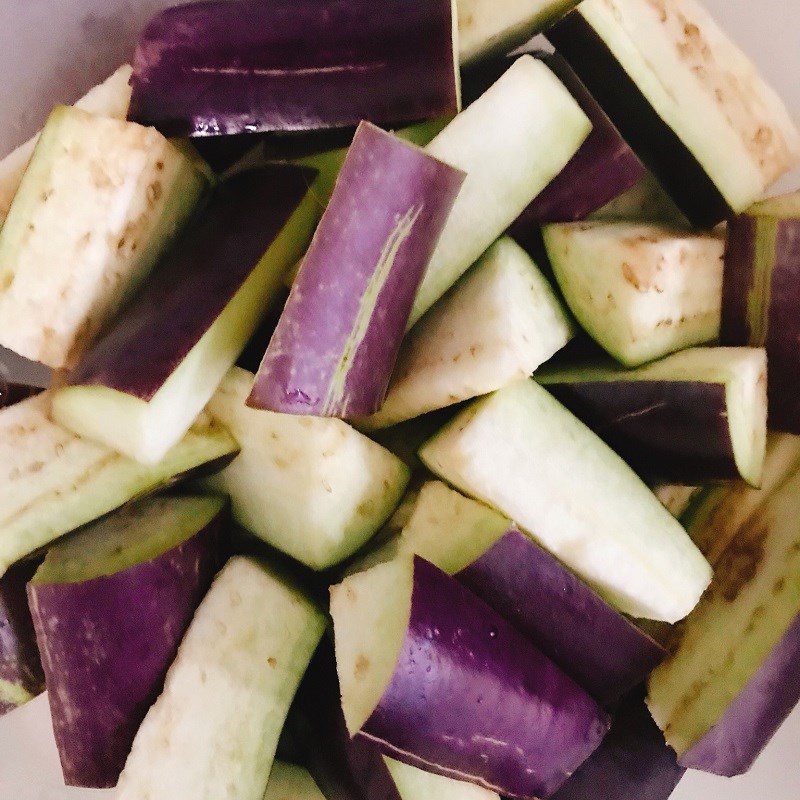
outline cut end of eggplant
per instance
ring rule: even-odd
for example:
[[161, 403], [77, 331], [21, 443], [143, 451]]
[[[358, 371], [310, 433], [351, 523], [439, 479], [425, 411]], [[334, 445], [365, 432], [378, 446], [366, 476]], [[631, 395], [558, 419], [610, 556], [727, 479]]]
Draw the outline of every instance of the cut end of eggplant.
[[585, 330], [607, 351], [626, 366], [634, 367], [681, 349], [713, 341], [719, 337], [723, 270], [724, 237], [718, 233], [692, 234], [658, 226], [633, 223], [584, 222], [547, 226], [543, 232], [545, 246], [558, 283], [572, 311]]
[[412, 555], [377, 566], [347, 578], [344, 582], [331, 588], [331, 614], [334, 620], [338, 675], [342, 698], [342, 705], [348, 730], [353, 737], [361, 730], [379, 703], [390, 682], [398, 660], [410, 619], [414, 568]]

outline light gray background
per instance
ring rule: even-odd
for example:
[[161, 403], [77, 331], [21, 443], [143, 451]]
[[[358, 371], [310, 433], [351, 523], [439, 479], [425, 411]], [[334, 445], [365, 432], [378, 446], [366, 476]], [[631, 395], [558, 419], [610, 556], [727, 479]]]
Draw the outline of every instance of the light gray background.
[[[0, 41], [0, 108], [3, 114], [0, 129], [0, 156], [24, 140], [38, 128], [54, 102], [70, 102], [111, 72], [119, 63], [129, 58], [130, 44], [142, 22], [156, 9], [175, 4], [175, 0], [0, 0]], [[113, 797], [113, 793], [63, 788], [45, 698], [41, 698], [0, 720], [0, 799], [5, 800], [98, 800]], [[800, 3], [796, 0], [705, 0], [708, 6], [755, 60], [786, 99], [796, 117], [800, 118]], [[728, 781], [699, 773], [689, 773], [673, 796], [673, 800], [797, 800], [800, 796], [800, 713], [798, 709], [776, 737], [749, 775]], [[783, 184], [794, 189], [800, 182], [795, 175]]]

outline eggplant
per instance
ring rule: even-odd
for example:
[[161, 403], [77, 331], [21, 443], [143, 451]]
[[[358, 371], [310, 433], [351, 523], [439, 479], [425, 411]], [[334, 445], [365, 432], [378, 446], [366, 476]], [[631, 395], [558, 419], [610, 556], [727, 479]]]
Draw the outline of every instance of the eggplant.
[[771, 429], [800, 434], [800, 360], [797, 344], [800, 328], [796, 289], [800, 262], [800, 192], [759, 202], [729, 221], [723, 287], [721, 340], [727, 344], [752, 344], [766, 347], [770, 367], [769, 382], [769, 421]]
[[[514, 238], [530, 236], [529, 230], [543, 223], [579, 221], [632, 187], [645, 176], [646, 170], [639, 159], [566, 61], [557, 54], [532, 49], [527, 51], [547, 66], [570, 92], [592, 123], [592, 132], [569, 162], [525, 209], [509, 229]], [[510, 62], [507, 57], [498, 63], [483, 66], [477, 72], [487, 71], [491, 75]], [[468, 76], [464, 80], [465, 104], [471, 99], [472, 84], [477, 80]], [[483, 83], [478, 75], [477, 84]]]
[[0, 716], [31, 700], [44, 690], [44, 677], [33, 624], [27, 601], [26, 586], [38, 567], [38, 560], [21, 561], [0, 578]]
[[766, 84], [751, 61], [731, 42], [705, 9], [693, 0], [587, 0], [546, 32], [549, 40], [571, 65], [635, 151], [694, 225], [709, 229], [733, 212], [740, 213], [763, 195], [769, 186], [800, 162], [800, 133], [778, 95]]
[[239, 173], [220, 185], [200, 218], [185, 234], [115, 324], [111, 326], [69, 375], [67, 386], [56, 391], [53, 400], [53, 419], [61, 425], [145, 464], [156, 464], [184, 434], [233, 364], [282, 288], [282, 276], [304, 251], [317, 219], [316, 201], [308, 189], [315, 173], [301, 167], [277, 165]]
[[349, 149], [329, 203], [294, 282], [289, 298], [261, 363], [248, 403], [250, 407], [285, 413], [348, 418], [373, 413], [382, 405], [418, 287], [466, 175], [368, 122], [361, 124]]
[[228, 429], [241, 444], [241, 452], [228, 467], [206, 481], [206, 488], [231, 496], [234, 519], [249, 532], [313, 569], [322, 570], [334, 566], [354, 553], [380, 529], [402, 498], [411, 473], [406, 465], [390, 452], [338, 419], [280, 414], [248, 408], [244, 403], [252, 387], [253, 375], [239, 368], [232, 368], [208, 405], [209, 414]]
[[115, 786], [147, 708], [155, 701], [182, 637], [220, 564], [226, 507], [223, 499], [204, 497], [158, 497], [133, 504], [53, 546], [27, 588], [44, 669], [55, 735], [66, 785], [102, 788]]
[[234, 7], [223, 0], [208, 0], [166, 9], [153, 18], [139, 37], [133, 61], [132, 96], [129, 119], [155, 127], [168, 135], [201, 137], [272, 131], [296, 131], [349, 127], [364, 119], [377, 123], [402, 123], [455, 113], [459, 108], [458, 54], [455, 50], [455, 7], [452, 0], [383, 0], [379, 8], [369, 0], [274, 0], [241, 0]]
[[197, 162], [154, 130], [123, 121], [96, 116], [76, 107], [57, 107], [48, 119], [0, 233], [0, 317], [3, 321], [0, 344], [23, 356], [56, 369], [72, 367], [166, 251], [197, 206], [208, 186], [208, 176]]
[[664, 736], [653, 721], [644, 701], [643, 690], [637, 689], [626, 696], [616, 709], [610, 731], [593, 755], [576, 771], [562, 788], [552, 796], [551, 800], [590, 800], [601, 796], [605, 800], [632, 800], [637, 797], [646, 800], [668, 800], [685, 773], [686, 769], [678, 764], [675, 752], [665, 743]]
[[752, 511], [717, 527], [720, 538], [727, 542], [716, 559], [714, 581], [696, 609], [673, 634], [670, 657], [650, 676], [647, 701], [652, 714], [684, 766], [730, 777], [746, 772], [800, 699], [800, 539], [797, 522], [800, 511], [800, 472], [794, 472], [772, 491], [761, 493], [761, 503]]
[[327, 800], [308, 771], [302, 767], [296, 765], [275, 761], [272, 766], [263, 800]]
[[458, 26], [460, 61], [462, 66], [469, 66], [493, 56], [503, 56], [529, 41], [534, 35], [543, 31], [553, 22], [573, 8], [579, 0], [504, 0], [501, 4], [494, 0], [458, 0]]
[[[129, 81], [132, 71], [131, 65], [122, 66], [103, 82], [89, 91], [73, 105], [78, 108], [93, 114], [122, 120], [126, 118], [130, 100], [131, 92]], [[38, 141], [40, 135], [36, 133], [32, 138], [15, 149], [0, 161], [0, 225], [4, 221]]]
[[767, 438], [766, 455], [760, 488], [754, 488], [742, 480], [725, 485], [706, 487], [694, 499], [682, 516], [682, 521], [692, 539], [713, 567], [731, 543], [732, 539], [749, 518], [753, 516], [764, 500], [793, 474], [800, 469], [800, 437], [789, 434], [770, 433]]
[[331, 611], [334, 622], [337, 669], [341, 684], [343, 709], [348, 730], [376, 743], [385, 755], [438, 774], [471, 782], [514, 799], [551, 795], [596, 748], [609, 728], [609, 718], [592, 699], [502, 618], [460, 584], [422, 558], [400, 558], [350, 577], [331, 590]]
[[611, 355], [627, 367], [636, 367], [676, 351], [718, 340], [720, 331], [724, 238], [720, 233], [690, 233], [657, 225], [629, 223], [581, 222], [545, 226], [543, 236], [549, 259], [560, 288], [571, 310], [586, 332]]
[[466, 172], [467, 177], [434, 253], [416, 299], [409, 323], [414, 324], [429, 309], [508, 227], [541, 190], [563, 169], [590, 133], [591, 123], [567, 90], [546, 66], [529, 55], [523, 55], [481, 96], [451, 122], [425, 149], [429, 154]]
[[2, 374], [2, 369], [0, 364], [0, 409], [10, 406], [34, 396], [40, 392], [40, 388], [15, 383], [11, 383], [3, 379]]
[[119, 508], [131, 500], [152, 493], [161, 487], [209, 470], [219, 469], [232, 459], [239, 447], [226, 429], [205, 414], [201, 415], [183, 439], [154, 467], [146, 467], [107, 448], [84, 440], [49, 420], [51, 392], [45, 392], [0, 411], [0, 576], [14, 563], [48, 545], [60, 537]]
[[573, 325], [551, 286], [527, 254], [511, 238], [503, 237], [490, 247], [470, 270], [409, 333], [403, 344], [385, 401], [378, 412], [357, 424], [368, 429], [384, 428], [495, 390], [531, 374], [566, 344], [573, 334]]
[[762, 348], [719, 348], [692, 348], [634, 370], [625, 370], [609, 362], [544, 367], [534, 378], [602, 438], [642, 475], [649, 479], [680, 483], [687, 485], [733, 479], [740, 475], [753, 486], [759, 486], [764, 462], [767, 430], [767, 357]]
[[294, 695], [325, 628], [325, 615], [291, 581], [256, 560], [236, 556], [226, 564], [196, 612], [166, 678], [163, 692], [148, 712], [138, 732], [118, 784], [118, 800], [218, 800], [263, 800], [279, 737]]
[[423, 557], [459, 581], [520, 631], [546, 656], [605, 707], [612, 707], [624, 694], [641, 683], [667, 654], [661, 646], [617, 611], [507, 519], [490, 508], [457, 493], [439, 481], [424, 483], [398, 538], [384, 547], [385, 559], [409, 552]]
[[636, 475], [610, 448], [545, 390], [529, 379], [512, 385], [471, 404], [420, 449], [420, 457], [430, 470], [459, 490], [494, 507], [517, 524], [619, 610], [632, 616], [674, 623], [689, 614], [711, 579], [711, 569], [684, 530]]

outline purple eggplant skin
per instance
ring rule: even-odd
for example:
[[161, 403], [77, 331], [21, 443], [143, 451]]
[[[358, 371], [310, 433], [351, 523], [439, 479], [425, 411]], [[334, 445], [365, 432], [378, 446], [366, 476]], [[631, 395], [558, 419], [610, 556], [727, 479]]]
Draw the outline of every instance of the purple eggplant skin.
[[738, 475], [728, 420], [725, 385], [698, 381], [616, 381], [552, 384], [545, 386], [558, 400], [602, 438], [645, 479], [691, 485], [736, 479]]
[[141, 721], [161, 690], [165, 676], [194, 613], [221, 564], [222, 535], [226, 528], [229, 511], [227, 507], [193, 537], [159, 556], [116, 573], [78, 583], [50, 584], [31, 583], [28, 587], [28, 598], [44, 667], [54, 732], [66, 785], [108, 789], [116, 785]]
[[598, 749], [553, 796], [550, 800], [593, 800], [598, 797], [607, 800], [667, 800], [685, 773], [685, 768], [678, 764], [675, 752], [667, 745], [661, 732], [653, 720], [644, 701], [644, 692], [638, 688], [624, 698], [616, 709], [614, 721], [608, 734]]
[[694, 226], [709, 230], [730, 215], [731, 211], [725, 199], [695, 157], [675, 133], [659, 116], [607, 46], [580, 13], [574, 10], [546, 31], [546, 37], [579, 77], [634, 151], [651, 171]]
[[554, 557], [534, 543], [529, 537], [512, 528], [474, 562], [453, 576], [490, 606], [535, 644], [539, 650], [605, 707], [612, 706], [625, 694], [640, 684], [666, 656], [665, 649], [609, 605]]
[[332, 196], [301, 267], [280, 320], [260, 366], [248, 406], [286, 413], [349, 418], [374, 413], [382, 404], [420, 282], [466, 174], [435, 159], [414, 146], [370, 124], [362, 122], [350, 148]]
[[[38, 567], [38, 560], [32, 560], [12, 566], [0, 579], [0, 680], [18, 688], [33, 697], [44, 691], [44, 676], [39, 655], [33, 623], [27, 602], [26, 585]], [[17, 703], [3, 698], [0, 694], [0, 716], [17, 707]]]
[[450, 777], [471, 781], [511, 798], [547, 797], [555, 792], [600, 743], [609, 728], [610, 719], [597, 703], [505, 620], [471, 592], [424, 559], [415, 556], [410, 622], [394, 673], [379, 703], [360, 733], [377, 744], [382, 751], [400, 761]]
[[716, 725], [679, 759], [683, 767], [696, 769], [726, 777], [732, 777], [746, 773], [800, 700], [800, 615], [798, 615], [782, 638], [745, 687], [728, 707]]
[[241, 0], [235, 4], [213, 0], [169, 8], [153, 18], [140, 37], [133, 62], [132, 99], [128, 119], [156, 127], [168, 136], [211, 136], [348, 127], [365, 119], [378, 123], [395, 124], [454, 114], [459, 110], [458, 64], [453, 42], [453, 5], [450, 0], [262, 0]]
[[306, 194], [315, 171], [288, 165], [272, 165], [239, 173], [220, 184], [202, 215], [177, 243], [156, 272], [106, 334], [96, 343], [69, 377], [70, 384], [104, 386], [149, 402], [218, 317], [254, 269]]
[[[797, 313], [800, 281], [800, 217], [771, 219], [745, 214], [729, 219], [723, 285], [721, 340], [723, 344], [756, 342], [766, 347], [769, 366], [768, 398], [769, 404], [769, 426], [771, 430], [800, 434], [800, 351], [797, 345], [800, 334], [800, 317]], [[771, 226], [769, 264], [762, 264], [760, 269], [769, 271], [766, 285], [762, 284], [763, 276], [757, 275], [759, 231], [761, 224]], [[758, 320], [751, 319], [751, 308], [760, 304], [764, 298], [756, 296], [763, 291], [769, 299]]]
[[0, 374], [0, 409], [13, 405], [37, 394], [42, 391], [42, 389], [19, 384], [5, 382]]

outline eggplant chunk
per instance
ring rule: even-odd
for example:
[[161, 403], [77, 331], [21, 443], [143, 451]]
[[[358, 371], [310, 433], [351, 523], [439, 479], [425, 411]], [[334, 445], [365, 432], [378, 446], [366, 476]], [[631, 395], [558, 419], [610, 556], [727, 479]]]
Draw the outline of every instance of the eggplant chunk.
[[409, 480], [410, 470], [400, 459], [339, 419], [281, 414], [249, 408], [244, 404], [253, 384], [253, 374], [239, 368], [231, 369], [207, 407], [212, 417], [231, 431], [241, 446], [241, 453], [229, 466], [205, 482], [208, 489], [231, 496], [234, 519], [243, 527], [276, 548], [316, 570], [328, 569], [352, 555], [378, 531], [400, 502]]
[[292, 584], [253, 558], [234, 557], [222, 569], [196, 612], [166, 678], [163, 692], [147, 713], [135, 739], [118, 785], [118, 800], [221, 800], [263, 800], [279, 737], [294, 694], [326, 627], [324, 614]]
[[170, 7], [153, 18], [140, 36], [135, 53], [130, 119], [155, 126], [170, 136], [213, 136], [278, 131], [285, 132], [350, 127], [364, 120], [386, 124], [415, 121], [457, 112], [460, 106], [455, 9], [453, 0], [349, 0], [346, 4], [333, 0], [241, 0], [234, 6], [219, 0]]
[[0, 344], [23, 356], [56, 369], [72, 367], [154, 267], [161, 255], [170, 247], [204, 195], [209, 179], [206, 167], [152, 129], [116, 119], [97, 116], [79, 108], [60, 106], [53, 111], [43, 130], [0, 233]]
[[424, 559], [401, 558], [348, 578], [330, 591], [336, 643], [336, 657], [346, 724], [352, 736], [359, 733], [379, 745], [384, 754], [435, 773], [472, 782], [514, 799], [550, 795], [594, 751], [607, 731], [610, 720], [593, 700], [503, 619], [470, 592]]
[[425, 149], [429, 154], [467, 173], [467, 177], [439, 241], [417, 295], [410, 319], [412, 326], [442, 296], [508, 227], [531, 201], [564, 167], [590, 133], [591, 123], [569, 92], [545, 65], [524, 54], [480, 97], [454, 119]]
[[282, 762], [274, 761], [263, 800], [327, 800], [307, 770], [299, 766]]
[[238, 450], [238, 446], [227, 430], [204, 412], [184, 437], [157, 465], [146, 467], [103, 446], [85, 440], [49, 421], [50, 391], [0, 410], [0, 576], [12, 564], [70, 532], [111, 512], [132, 500], [152, 493], [161, 487], [226, 465]]
[[0, 578], [0, 716], [31, 700], [44, 690], [44, 677], [33, 623], [27, 601], [26, 586], [38, 567], [38, 560], [28, 560], [15, 565]]
[[671, 656], [650, 676], [647, 702], [654, 718], [684, 766], [731, 777], [746, 772], [800, 698], [800, 536], [797, 521], [800, 516], [800, 472], [796, 472], [771, 492], [761, 492], [761, 503], [749, 515], [721, 534], [728, 543], [716, 559], [714, 581], [696, 609], [674, 633]]
[[544, 243], [557, 281], [571, 310], [588, 334], [611, 355], [626, 366], [634, 367], [676, 351], [713, 341], [719, 338], [725, 238], [719, 233], [696, 234], [640, 223], [581, 222], [550, 225], [543, 229]]
[[45, 673], [54, 731], [66, 785], [100, 788], [115, 786], [140, 723], [161, 689], [164, 677], [195, 611], [220, 565], [226, 505], [222, 499], [203, 497], [158, 497], [133, 504], [53, 546], [27, 588]]
[[466, 174], [434, 158], [418, 148], [370, 124], [362, 122], [349, 149], [330, 200], [295, 279], [289, 297], [261, 364], [247, 405], [276, 412], [347, 418], [374, 413], [383, 402], [416, 293]]
[[89, 351], [68, 377], [68, 385], [56, 391], [53, 400], [53, 418], [59, 423], [81, 435], [104, 444], [144, 464], [156, 464], [183, 435], [211, 397], [280, 292], [284, 274], [303, 253], [317, 221], [316, 199], [308, 189], [315, 173], [307, 169], [283, 164], [241, 172], [220, 184], [206, 208], [180, 240], [125, 311]]
[[603, 705], [610, 706], [631, 689], [641, 683], [666, 654], [662, 647], [607, 603], [563, 565], [496, 511], [451, 489], [437, 481], [424, 483], [412, 507], [411, 514], [397, 537], [368, 558], [372, 563], [409, 552], [423, 557], [458, 580], [519, 630], [562, 670]]
[[798, 280], [800, 276], [800, 192], [760, 202], [729, 221], [723, 288], [721, 341], [727, 344], [749, 344], [766, 347], [769, 363], [769, 420], [771, 429], [800, 434], [800, 349], [797, 344], [800, 333], [800, 313], [798, 309]]
[[498, 389], [515, 381], [529, 376], [568, 342], [573, 333], [573, 325], [551, 286], [527, 254], [511, 239], [504, 237], [494, 244], [464, 276], [409, 333], [402, 346], [386, 399], [378, 412], [357, 423], [367, 429], [384, 428]]
[[542, 369], [534, 378], [590, 427], [643, 476], [650, 480], [670, 481], [689, 485], [731, 479], [740, 475], [755, 487], [759, 485], [763, 468], [767, 429], [767, 357], [761, 348], [693, 348], [633, 370], [624, 370], [612, 363], [594, 363]]
[[742, 211], [762, 196], [771, 184], [800, 163], [800, 134], [779, 96], [762, 79], [754, 65], [728, 37], [696, 0], [587, 0], [546, 33], [560, 54], [566, 58], [625, 137], [690, 220], [699, 227], [712, 227], [731, 213]]
[[494, 507], [514, 521], [619, 610], [636, 617], [676, 623], [693, 609], [711, 579], [711, 569], [685, 532], [626, 463], [543, 388], [529, 380], [517, 383], [468, 406], [422, 448], [419, 455], [431, 471], [467, 494]]

